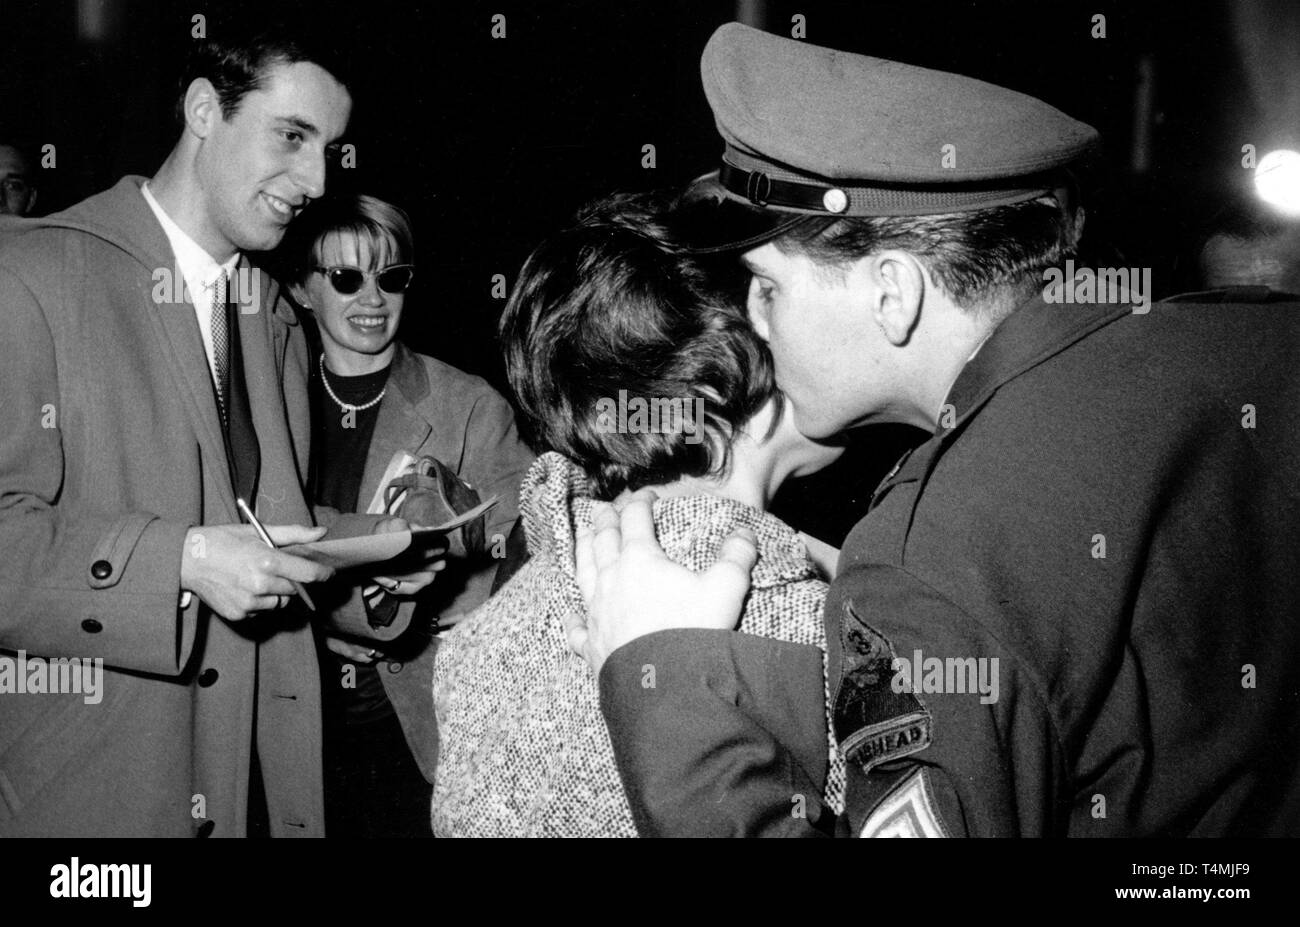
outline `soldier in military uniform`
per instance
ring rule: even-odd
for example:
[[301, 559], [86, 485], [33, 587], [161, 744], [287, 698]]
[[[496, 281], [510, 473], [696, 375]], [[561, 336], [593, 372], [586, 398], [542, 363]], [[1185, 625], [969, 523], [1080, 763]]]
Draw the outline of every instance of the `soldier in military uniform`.
[[835, 733], [851, 767], [846, 813], [835, 821], [816, 799], [825, 757], [799, 754], [795, 732], [824, 723], [822, 661], [807, 649], [734, 632], [755, 554], [749, 538], [731, 537], [713, 568], [697, 575], [668, 563], [657, 546], [644, 495], [599, 513], [579, 546], [579, 577], [592, 614], [569, 638], [599, 671], [602, 706], [641, 833], [649, 835], [1251, 835], [1299, 833], [1300, 581], [1300, 304], [1283, 300], [1225, 306], [1184, 300], [1141, 306], [1116, 298], [1061, 302], [1043, 288], [1044, 272], [1073, 258], [1081, 221], [1065, 171], [1095, 143], [1095, 131], [1031, 97], [963, 77], [820, 48], [731, 24], [716, 32], [702, 58], [703, 83], [726, 146], [721, 170], [688, 194], [684, 221], [713, 233], [700, 248], [735, 249], [752, 275], [748, 304], [801, 430], [818, 439], [863, 422], [905, 421], [934, 432], [879, 487], [869, 512], [847, 539], [825, 612]]

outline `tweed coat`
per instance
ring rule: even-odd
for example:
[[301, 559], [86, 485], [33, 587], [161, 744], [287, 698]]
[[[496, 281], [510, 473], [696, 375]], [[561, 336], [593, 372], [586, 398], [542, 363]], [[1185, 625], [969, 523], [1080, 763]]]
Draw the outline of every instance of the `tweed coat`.
[[[437, 836], [633, 837], [638, 833], [600, 713], [595, 679], [584, 661], [569, 650], [562, 622], [569, 611], [584, 607], [574, 579], [575, 526], [590, 518], [592, 498], [584, 472], [562, 455], [552, 452], [542, 455], [524, 480], [521, 509], [531, 559], [488, 603], [441, 637], [434, 664], [433, 695], [441, 744], [433, 800], [433, 826]], [[760, 548], [753, 589], [739, 626], [742, 635], [785, 641], [798, 657], [787, 665], [800, 671], [810, 666], [821, 681], [824, 648], [819, 612], [827, 589], [796, 533], [777, 518], [731, 499], [703, 494], [659, 499], [655, 505], [656, 530], [670, 557], [695, 570], [704, 569], [716, 559], [718, 547], [730, 531], [742, 524], [755, 532]], [[801, 732], [813, 802], [842, 807], [845, 765], [829, 734], [828, 712], [824, 706], [820, 722]], [[641, 697], [653, 702], [662, 695], [651, 665], [640, 666]], [[799, 812], [803, 800], [792, 796], [780, 813]], [[685, 727], [674, 736], [691, 737]]]

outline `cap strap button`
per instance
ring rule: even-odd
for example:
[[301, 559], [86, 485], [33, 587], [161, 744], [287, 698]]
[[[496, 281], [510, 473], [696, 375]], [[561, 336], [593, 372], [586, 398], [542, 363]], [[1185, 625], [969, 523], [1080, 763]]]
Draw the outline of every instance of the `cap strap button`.
[[843, 212], [847, 209], [848, 203], [848, 197], [844, 190], [837, 188], [832, 188], [825, 191], [822, 200], [824, 208], [829, 212], [838, 214]]

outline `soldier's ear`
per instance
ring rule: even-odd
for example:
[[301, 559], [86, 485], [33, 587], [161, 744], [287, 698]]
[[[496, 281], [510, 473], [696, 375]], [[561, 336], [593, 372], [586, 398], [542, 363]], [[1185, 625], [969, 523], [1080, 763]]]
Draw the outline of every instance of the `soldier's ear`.
[[1084, 207], [1080, 206], [1075, 212], [1073, 219], [1072, 243], [1076, 248], [1082, 236], [1084, 231], [1086, 219], [1086, 211]]
[[764, 290], [771, 285], [755, 275], [751, 275], [748, 287], [747, 300], [747, 315], [751, 326], [760, 339], [766, 342], [770, 340], [770, 334], [769, 301], [763, 297]]
[[891, 344], [901, 347], [907, 344], [919, 320], [927, 283], [925, 272], [917, 259], [909, 252], [892, 249], [875, 253], [863, 259], [861, 270], [866, 273], [872, 293], [870, 307], [874, 320]]

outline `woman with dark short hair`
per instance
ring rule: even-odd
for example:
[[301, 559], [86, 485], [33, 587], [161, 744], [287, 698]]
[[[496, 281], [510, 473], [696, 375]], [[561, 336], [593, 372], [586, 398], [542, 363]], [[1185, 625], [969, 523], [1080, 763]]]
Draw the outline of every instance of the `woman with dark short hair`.
[[313, 434], [311, 487], [319, 521], [327, 523], [332, 512], [365, 511], [379, 490], [395, 453], [434, 458], [486, 498], [499, 496], [499, 504], [488, 513], [484, 534], [490, 549], [472, 549], [452, 541], [437, 578], [416, 603], [399, 601], [372, 587], [344, 602], [319, 602], [325, 617], [321, 665], [325, 734], [326, 836], [429, 836], [428, 805], [434, 759], [425, 749], [435, 742], [429, 692], [435, 628], [486, 600], [497, 562], [490, 554], [493, 537], [499, 549], [516, 516], [519, 481], [534, 457], [517, 438], [511, 408], [484, 380], [406, 348], [396, 337], [415, 269], [411, 226], [403, 210], [370, 196], [340, 196], [313, 203], [292, 225], [285, 246], [295, 300], [316, 321], [321, 349], [312, 369]]
[[[694, 569], [707, 568], [732, 530], [747, 526], [757, 538], [760, 555], [740, 630], [826, 650], [821, 612], [827, 586], [797, 533], [764, 510], [784, 479], [823, 468], [841, 449], [809, 441], [792, 426], [776, 388], [770, 354], [748, 324], [740, 294], [727, 293], [709, 269], [677, 248], [656, 198], [614, 197], [583, 214], [576, 225], [543, 242], [526, 263], [501, 322], [509, 378], [535, 448], [546, 450], [524, 479], [520, 507], [531, 560], [485, 605], [441, 637], [434, 667], [434, 698], [440, 741], [433, 802], [433, 827], [438, 836], [636, 836], [636, 827], [619, 779], [590, 669], [567, 645], [564, 618], [585, 607], [574, 577], [574, 537], [590, 523], [592, 502], [653, 486], [657, 535], [669, 556]], [[809, 753], [831, 807], [842, 807], [844, 768], [828, 726]], [[655, 668], [649, 667], [643, 684], [653, 689]]]

